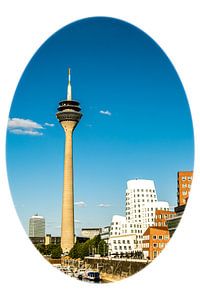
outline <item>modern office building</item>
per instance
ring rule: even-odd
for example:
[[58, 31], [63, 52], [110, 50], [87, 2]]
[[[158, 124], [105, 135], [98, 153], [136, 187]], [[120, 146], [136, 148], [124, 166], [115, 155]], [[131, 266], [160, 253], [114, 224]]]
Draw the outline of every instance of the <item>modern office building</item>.
[[87, 238], [91, 239], [100, 234], [101, 228], [82, 228], [81, 231], [81, 237]]
[[170, 239], [170, 237], [169, 232], [167, 227], [159, 227], [151, 226], [144, 232], [143, 236], [142, 251], [143, 249], [144, 258], [148, 258], [151, 260], [152, 260], [158, 256], [165, 247], [168, 242]]
[[40, 216], [37, 214], [33, 216], [29, 219], [29, 237], [32, 238], [41, 238], [45, 237], [45, 218], [42, 216]]
[[82, 116], [81, 109], [78, 102], [72, 99], [72, 92], [71, 81], [70, 68], [68, 71], [68, 78], [67, 99], [63, 100], [59, 103], [58, 111], [56, 115], [64, 130], [65, 134], [65, 143], [64, 166], [64, 179], [63, 188], [62, 211], [61, 238], [61, 246], [63, 253], [69, 253], [75, 242], [74, 237], [74, 195], [73, 172], [73, 151], [72, 147], [73, 137], [73, 132], [80, 120]]
[[177, 174], [177, 190], [178, 206], [181, 206], [187, 204], [191, 187], [193, 176], [193, 171], [179, 171]]
[[183, 205], [175, 207], [175, 215], [170, 218], [167, 221], [166, 219], [166, 224], [168, 228], [170, 235], [170, 237], [172, 237], [178, 226], [184, 212], [185, 208], [186, 205]]

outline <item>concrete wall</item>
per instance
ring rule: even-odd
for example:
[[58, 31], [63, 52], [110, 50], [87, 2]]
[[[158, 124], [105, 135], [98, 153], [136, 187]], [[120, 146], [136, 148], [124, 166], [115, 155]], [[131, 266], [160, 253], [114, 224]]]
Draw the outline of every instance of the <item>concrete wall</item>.
[[107, 259], [100, 259], [90, 258], [88, 257], [84, 259], [87, 266], [93, 269], [97, 269], [98, 268], [101, 273], [105, 273], [109, 275], [112, 275], [120, 277], [126, 277], [134, 274], [141, 270], [146, 266], [148, 265], [147, 261], [145, 260], [127, 260]]

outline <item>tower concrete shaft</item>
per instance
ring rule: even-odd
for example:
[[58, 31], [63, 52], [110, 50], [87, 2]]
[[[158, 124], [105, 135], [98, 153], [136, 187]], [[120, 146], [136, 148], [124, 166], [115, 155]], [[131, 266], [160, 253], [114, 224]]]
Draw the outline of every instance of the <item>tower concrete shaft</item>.
[[72, 247], [73, 247], [74, 243], [74, 205], [73, 172], [73, 131], [76, 125], [76, 121], [63, 121], [61, 124], [64, 129], [66, 137], [65, 138], [65, 144], [64, 167], [64, 177], [63, 190], [62, 211], [62, 215], [61, 236], [61, 247], [64, 252], [69, 252]]
[[70, 73], [69, 69], [69, 77], [68, 86], [67, 99], [60, 102], [59, 104], [58, 111], [56, 115], [63, 128], [65, 132], [65, 143], [64, 166], [64, 178], [63, 187], [62, 210], [61, 238], [61, 246], [63, 253], [69, 253], [74, 244], [74, 200], [73, 167], [73, 132], [75, 128], [82, 116], [82, 114], [80, 111], [79, 102], [75, 101], [71, 99], [72, 92], [71, 90]]

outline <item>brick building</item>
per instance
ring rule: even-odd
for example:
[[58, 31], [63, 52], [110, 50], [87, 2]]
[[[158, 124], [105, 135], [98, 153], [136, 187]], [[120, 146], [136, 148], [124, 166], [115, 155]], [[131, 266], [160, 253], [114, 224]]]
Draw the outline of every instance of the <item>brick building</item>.
[[151, 260], [152, 260], [158, 256], [162, 250], [163, 250], [170, 239], [170, 237], [169, 232], [167, 227], [161, 227], [151, 226], [144, 232], [143, 237], [143, 242], [142, 246], [143, 250], [144, 258], [148, 258], [147, 257]]
[[155, 226], [158, 227], [163, 227], [167, 226], [166, 221], [169, 219], [173, 218], [176, 214], [176, 212], [163, 210], [157, 209], [155, 212]]
[[193, 172], [191, 171], [179, 171], [177, 174], [177, 194], [178, 206], [181, 206], [186, 204], [188, 200], [191, 187], [193, 175]]

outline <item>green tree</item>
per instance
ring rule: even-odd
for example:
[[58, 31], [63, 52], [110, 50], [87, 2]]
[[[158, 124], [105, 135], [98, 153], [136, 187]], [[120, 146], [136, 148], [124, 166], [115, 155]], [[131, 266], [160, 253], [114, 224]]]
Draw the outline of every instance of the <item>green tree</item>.
[[101, 256], [107, 256], [108, 254], [108, 247], [107, 243], [103, 240], [100, 240], [99, 244], [98, 245], [98, 251]]
[[53, 250], [55, 249], [57, 245], [51, 244], [49, 244], [45, 246], [45, 254], [47, 255], [51, 255]]
[[69, 256], [72, 258], [76, 258], [80, 257], [80, 249], [81, 247], [79, 242], [76, 242], [72, 248], [69, 253]]
[[38, 251], [42, 254], [44, 255], [45, 253], [45, 245], [43, 244], [36, 244], [35, 246]]
[[89, 256], [91, 254], [99, 254], [102, 256], [104, 256], [108, 254], [108, 246], [104, 240], [101, 240], [101, 239], [100, 235], [96, 236], [94, 238], [83, 243], [78, 243], [80, 242], [75, 243], [75, 244], [71, 250], [70, 249], [69, 256], [72, 258], [79, 258], [83, 259], [85, 256]]
[[52, 248], [51, 254], [51, 258], [56, 259], [61, 258], [62, 250], [60, 246], [61, 245], [54, 245], [56, 246]]

